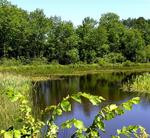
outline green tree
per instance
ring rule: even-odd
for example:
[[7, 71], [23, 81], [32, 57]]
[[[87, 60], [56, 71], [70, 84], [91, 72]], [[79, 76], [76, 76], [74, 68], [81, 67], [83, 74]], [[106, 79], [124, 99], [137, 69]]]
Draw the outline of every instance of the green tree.
[[121, 42], [120, 42], [122, 37], [123, 37], [124, 32], [125, 28], [124, 26], [119, 19], [119, 16], [117, 14], [113, 13], [105, 13], [107, 14], [103, 14], [100, 19], [99, 26], [102, 26], [106, 28], [108, 35], [108, 44], [110, 47], [110, 52], [120, 52], [121, 46]]
[[87, 17], [82, 21], [82, 25], [80, 25], [77, 29], [77, 33], [80, 39], [79, 44], [79, 50], [80, 60], [86, 62], [90, 63], [93, 62], [94, 57], [95, 59], [96, 54], [95, 49], [93, 43], [93, 36], [94, 32], [97, 22], [93, 19], [89, 17]]
[[30, 43], [30, 57], [36, 58], [37, 57], [42, 57], [44, 54], [45, 44], [47, 40], [47, 35], [49, 27], [48, 17], [47, 19], [43, 11], [44, 10], [38, 9], [36, 9], [36, 10], [30, 13], [29, 15], [29, 19], [30, 29], [29, 31], [31, 31], [29, 36], [28, 39]]
[[68, 63], [77, 63], [79, 60], [79, 54], [78, 49], [74, 48], [75, 49], [72, 49], [68, 51], [67, 50], [66, 56], [67, 54]]
[[122, 52], [124, 56], [124, 58], [125, 56], [127, 60], [136, 61], [137, 55], [137, 51], [143, 48], [144, 48], [145, 44], [144, 40], [142, 38], [141, 34], [138, 30], [132, 29], [127, 29], [125, 32], [124, 37], [122, 37]]
[[73, 49], [76, 48], [78, 49], [78, 37], [75, 31], [73, 24], [70, 22], [61, 21], [61, 19], [56, 17], [52, 18], [51, 17], [52, 26], [49, 30], [48, 36], [47, 47], [50, 51], [49, 58], [51, 60], [56, 59], [60, 62], [58, 63], [66, 64], [67, 62], [67, 57], [68, 51]]
[[28, 22], [28, 16], [27, 12], [21, 9], [17, 8], [17, 7], [10, 4], [5, 4], [0, 7], [0, 16], [1, 14], [0, 23], [0, 42], [1, 50], [0, 52], [2, 57], [16, 57], [20, 55], [22, 55], [22, 50], [26, 44], [27, 40], [26, 38], [26, 34]]
[[140, 17], [136, 19], [134, 17], [133, 19], [129, 18], [126, 20], [121, 21], [123, 22], [123, 23], [127, 28], [138, 29], [142, 35], [142, 37], [145, 41], [145, 44], [148, 45], [150, 44], [150, 22], [144, 18], [142, 17]]

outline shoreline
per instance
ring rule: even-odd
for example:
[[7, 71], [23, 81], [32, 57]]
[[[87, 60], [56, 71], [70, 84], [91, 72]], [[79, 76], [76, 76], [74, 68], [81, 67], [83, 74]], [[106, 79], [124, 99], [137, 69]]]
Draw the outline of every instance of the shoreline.
[[30, 77], [32, 81], [33, 80], [39, 81], [40, 80], [48, 80], [61, 79], [62, 76], [80, 76], [88, 74], [108, 73], [117, 72], [150, 72], [150, 64], [148, 63], [146, 64], [134, 65], [128, 66], [130, 67], [125, 67], [120, 64], [116, 64], [109, 66], [101, 66], [97, 64], [87, 64], [83, 65], [79, 64], [63, 65], [56, 64], [56, 65], [49, 64], [39, 65], [27, 65], [9, 66], [0, 66], [0, 72], [3, 73], [19, 74], [25, 76]]

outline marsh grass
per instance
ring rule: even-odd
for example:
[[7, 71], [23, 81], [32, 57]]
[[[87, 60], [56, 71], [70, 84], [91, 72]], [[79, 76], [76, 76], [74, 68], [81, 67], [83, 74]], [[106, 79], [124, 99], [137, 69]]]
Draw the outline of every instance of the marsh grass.
[[10, 127], [10, 126], [15, 124], [15, 127], [18, 127], [20, 124], [16, 122], [16, 120], [21, 114], [19, 112], [19, 101], [15, 102], [19, 96], [19, 95], [24, 94], [29, 95], [29, 91], [31, 86], [31, 82], [25, 77], [23, 77], [19, 75], [16, 76], [11, 74], [6, 73], [4, 74], [0, 73], [0, 129], [5, 129]]
[[131, 83], [130, 81], [123, 85], [123, 88], [125, 91], [138, 92], [150, 93], [150, 74], [148, 73], [144, 73], [143, 75], [138, 75], [134, 80], [133, 79]]
[[68, 65], [52, 64], [34, 65], [29, 65], [11, 66], [0, 66], [0, 72], [7, 72], [15, 74], [21, 74], [25, 76], [35, 77], [39, 77], [44, 76], [42, 77], [60, 76], [77, 75], [81, 75], [94, 73], [109, 72], [121, 72], [119, 71], [125, 72], [130, 71], [128, 72], [133, 72], [150, 71], [150, 65], [149, 63], [145, 64], [147, 63], [143, 64], [135, 64], [134, 66], [126, 67], [125, 67], [121, 64], [114, 64], [107, 66], [101, 66], [97, 64], [72, 64]]
[[15, 124], [16, 120], [17, 116], [18, 118], [18, 104], [16, 103], [12, 103], [8, 97], [4, 95], [0, 95], [0, 129], [5, 129], [10, 128], [8, 127], [15, 125], [13, 126], [17, 127], [20, 125], [16, 123]]

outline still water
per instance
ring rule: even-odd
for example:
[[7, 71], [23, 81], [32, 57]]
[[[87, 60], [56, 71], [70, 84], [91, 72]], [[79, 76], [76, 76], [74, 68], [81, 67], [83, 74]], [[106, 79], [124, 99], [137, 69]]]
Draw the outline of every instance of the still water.
[[[121, 129], [125, 124], [125, 126], [132, 125], [141, 125], [146, 128], [148, 133], [150, 133], [150, 94], [144, 94], [124, 92], [121, 90], [123, 83], [124, 83], [138, 75], [137, 73], [124, 73], [120, 72], [118, 73], [105, 73], [90, 75], [92, 74], [81, 76], [76, 76], [62, 77], [58, 80], [54, 80], [42, 81], [35, 84], [35, 89], [32, 94], [33, 100], [34, 111], [35, 115], [45, 121], [49, 118], [50, 114], [40, 115], [41, 110], [44, 110], [48, 105], [57, 104], [65, 97], [72, 94], [80, 91], [90, 93], [96, 95], [103, 96], [106, 100], [102, 105], [98, 106], [93, 106], [87, 101], [83, 101], [83, 104], [79, 104], [75, 102], [72, 102], [72, 111], [65, 113], [61, 116], [57, 117], [56, 124], [59, 125], [63, 122], [69, 119], [76, 118], [84, 121], [85, 126], [89, 126], [92, 122], [95, 116], [101, 108], [102, 106], [113, 103], [119, 104], [133, 97], [140, 96], [141, 98], [141, 103], [134, 106], [132, 111], [127, 111], [123, 116], [118, 116], [114, 119], [110, 121], [105, 121], [106, 127], [106, 134], [100, 134], [104, 138], [108, 138], [112, 135], [115, 135], [117, 129]], [[73, 133], [75, 129], [74, 128], [67, 130], [60, 129], [58, 136], [60, 138], [69, 138]]]

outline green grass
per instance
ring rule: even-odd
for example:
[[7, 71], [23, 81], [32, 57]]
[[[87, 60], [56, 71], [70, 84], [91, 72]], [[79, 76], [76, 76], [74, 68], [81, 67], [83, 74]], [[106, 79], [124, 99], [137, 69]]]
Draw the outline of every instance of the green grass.
[[13, 125], [14, 125], [14, 122], [15, 124], [15, 128], [16, 127], [18, 126], [15, 122], [17, 121], [15, 121], [18, 115], [18, 109], [19, 111], [18, 106], [18, 104], [16, 103], [12, 103], [8, 97], [4, 95], [0, 95], [0, 129], [6, 129]]
[[123, 86], [124, 91], [125, 90], [128, 90], [132, 92], [139, 92], [150, 93], [150, 74], [149, 73], [145, 73], [145, 74], [137, 76], [133, 81], [134, 82], [129, 82]]
[[7, 72], [15, 74], [19, 74], [32, 77], [46, 77], [55, 78], [55, 77], [63, 75], [63, 76], [68, 75], [82, 75], [90, 73], [110, 72], [118, 72], [123, 71], [121, 72], [128, 71], [132, 72], [139, 71], [150, 71], [150, 64], [148, 63], [144, 63], [146, 64], [134, 64], [131, 66], [127, 67], [121, 64], [110, 64], [106, 66], [101, 66], [97, 64], [76, 64], [66, 65], [52, 64], [34, 65], [27, 65], [9, 66], [0, 66], [0, 72]]
[[6, 73], [4, 74], [0, 73], [0, 122], [0, 129], [5, 129], [10, 127], [10, 126], [15, 124], [15, 127], [17, 127], [21, 124], [16, 122], [16, 118], [20, 115], [22, 115], [19, 112], [19, 101], [17, 102], [15, 102], [20, 94], [22, 94], [26, 93], [27, 96], [29, 94], [30, 86], [31, 88], [31, 83], [28, 78], [20, 76], [20, 75], [15, 76], [15, 75], [10, 74]]

